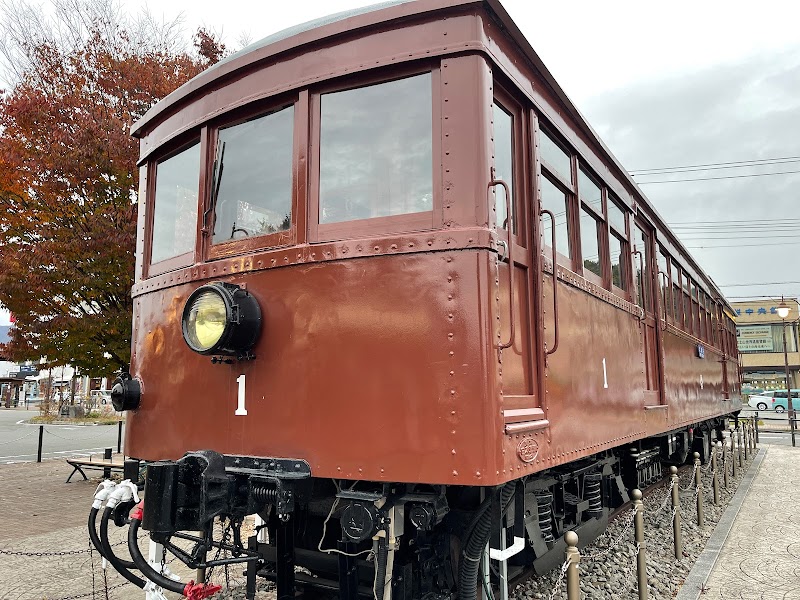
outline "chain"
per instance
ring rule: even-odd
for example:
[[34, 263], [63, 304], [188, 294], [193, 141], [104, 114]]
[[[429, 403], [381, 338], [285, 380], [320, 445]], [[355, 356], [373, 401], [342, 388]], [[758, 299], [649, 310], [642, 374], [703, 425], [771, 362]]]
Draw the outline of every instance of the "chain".
[[671, 493], [674, 488], [675, 484], [674, 480], [670, 479], [669, 485], [666, 491], [664, 500], [661, 505], [657, 510], [652, 513], [654, 515], [658, 514], [665, 509], [671, 498]]
[[[63, 597], [53, 598], [49, 598], [45, 597], [45, 600], [77, 600], [94, 596], [94, 591]], [[108, 598], [107, 592], [130, 584], [126, 581], [119, 584], [113, 586], [107, 587], [106, 592], [106, 597]]]
[[92, 584], [92, 597], [94, 600], [96, 589], [95, 574], [94, 559], [94, 555], [92, 551], [92, 542], [90, 537], [88, 541], [88, 547], [90, 558], [90, 564]]
[[[612, 550], [616, 548], [623, 538], [630, 530], [633, 526], [637, 509], [633, 508], [627, 515], [621, 530], [613, 541], [609, 543], [608, 547], [593, 553], [586, 553], [582, 554], [582, 557], [592, 560], [605, 556]], [[605, 532], [609, 532], [607, 528]], [[598, 540], [594, 542], [596, 544]]]
[[0, 549], [0, 555], [34, 557], [46, 557], [69, 556], [90, 553], [89, 549], [71, 551], [53, 552], [27, 552], [6, 550]]
[[694, 465], [691, 478], [690, 479], [690, 485], [685, 488], [680, 488], [680, 492], [681, 491], [687, 492], [692, 490], [693, 485], [693, 480], [695, 476], [696, 472], [698, 468], [698, 465]]
[[37, 433], [35, 429], [26, 434], [13, 440], [2, 442], [0, 442], [0, 445], [3, 445], [13, 443], [26, 438], [29, 437], [35, 433]]
[[568, 568], [570, 564], [570, 558], [566, 558], [560, 569], [558, 577], [554, 585], [553, 589], [549, 598], [549, 600], [554, 600], [555, 596], [560, 593], [561, 589], [561, 584], [564, 578]]

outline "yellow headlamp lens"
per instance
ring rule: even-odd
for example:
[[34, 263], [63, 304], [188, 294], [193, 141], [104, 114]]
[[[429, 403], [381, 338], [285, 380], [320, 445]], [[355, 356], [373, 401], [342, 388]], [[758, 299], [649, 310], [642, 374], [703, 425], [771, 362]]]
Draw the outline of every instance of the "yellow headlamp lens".
[[207, 291], [197, 296], [192, 303], [187, 316], [186, 331], [193, 346], [200, 351], [208, 350], [218, 342], [224, 333], [227, 322], [226, 306], [219, 294], [212, 291]]

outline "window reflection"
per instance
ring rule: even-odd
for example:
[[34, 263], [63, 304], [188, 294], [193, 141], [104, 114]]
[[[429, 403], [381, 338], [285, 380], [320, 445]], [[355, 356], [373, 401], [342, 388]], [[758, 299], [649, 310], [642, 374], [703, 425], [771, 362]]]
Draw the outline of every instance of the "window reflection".
[[174, 156], [157, 164], [151, 254], [151, 263], [155, 263], [193, 251], [195, 244], [196, 235], [200, 164], [200, 145], [197, 143]]
[[601, 188], [581, 169], [579, 172], [579, 196], [584, 203], [590, 206], [601, 215], [603, 214]]
[[581, 220], [580, 224], [581, 240], [581, 249], [584, 268], [598, 276], [602, 276], [602, 270], [599, 253], [598, 230], [598, 221], [583, 207], [581, 207]]
[[[508, 184], [511, 195], [510, 202], [512, 217], [516, 217], [513, 199], [513, 117], [495, 102], [493, 108], [493, 132], [495, 177], [502, 180]], [[500, 185], [495, 188], [496, 211], [498, 228], [508, 229], [507, 222], [505, 191]], [[514, 218], [514, 233], [517, 229], [516, 218]]]
[[609, 237], [610, 253], [612, 281], [613, 285], [623, 290], [627, 288], [627, 284], [624, 275], [624, 249], [626, 244], [619, 239], [613, 232]]
[[607, 211], [609, 223], [622, 235], [626, 237], [626, 231], [625, 212], [617, 206], [616, 202], [610, 201], [607, 204]]
[[541, 131], [539, 139], [541, 158], [567, 182], [572, 182], [571, 171], [571, 158], [545, 131]]
[[324, 94], [321, 98], [319, 221], [322, 224], [429, 211], [433, 209], [432, 174], [432, 86], [430, 73], [357, 89]]
[[215, 212], [213, 243], [217, 243], [289, 230], [291, 223], [293, 130], [294, 110], [292, 106], [280, 111], [220, 130], [218, 136], [215, 177], [212, 189]]
[[[541, 177], [541, 202], [543, 208], [551, 211], [555, 218], [557, 252], [571, 259], [569, 244], [567, 201], [567, 195], [546, 177]], [[550, 246], [552, 238], [552, 221], [546, 214], [542, 219], [543, 228], [542, 233], [544, 245]]]

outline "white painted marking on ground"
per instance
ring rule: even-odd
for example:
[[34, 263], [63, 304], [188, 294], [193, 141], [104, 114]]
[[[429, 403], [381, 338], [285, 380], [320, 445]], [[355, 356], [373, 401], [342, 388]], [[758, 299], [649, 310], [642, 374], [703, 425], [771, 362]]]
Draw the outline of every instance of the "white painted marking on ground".
[[[43, 457], [47, 455], [55, 454], [72, 453], [76, 454], [81, 453], [93, 452], [105, 449], [102, 447], [98, 447], [96, 448], [92, 448], [80, 449], [65, 451], [57, 451], [43, 452]], [[37, 457], [35, 452], [27, 454], [20, 455], [16, 455], [0, 456], [0, 460], [8, 459], [21, 458], [31, 456]]]

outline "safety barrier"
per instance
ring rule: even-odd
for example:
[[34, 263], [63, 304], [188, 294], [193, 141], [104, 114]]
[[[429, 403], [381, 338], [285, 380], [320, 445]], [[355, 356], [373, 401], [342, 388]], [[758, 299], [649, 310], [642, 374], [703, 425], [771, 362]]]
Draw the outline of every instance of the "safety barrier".
[[[38, 440], [36, 454], [36, 462], [42, 462], [44, 453], [46, 436], [65, 441], [74, 441], [95, 442], [102, 437], [107, 437], [110, 425], [82, 426], [79, 435], [67, 435], [63, 432], [56, 433], [54, 426], [40, 424], [36, 427], [31, 427], [28, 432], [11, 440], [0, 442], [0, 446], [14, 444], [38, 434]], [[123, 438], [124, 420], [118, 420], [117, 425], [116, 453], [122, 453], [123, 447]], [[72, 450], [62, 450], [57, 458], [61, 459]]]
[[[755, 419], [740, 419], [740, 427], [712, 445], [711, 456], [705, 467], [701, 466], [699, 453], [694, 453], [690, 484], [685, 488], [681, 488], [677, 466], [670, 467], [670, 475], [665, 488], [665, 499], [652, 514], [657, 515], [671, 502], [672, 551], [676, 561], [684, 560], [684, 522], [682, 512], [689, 506], [693, 505], [698, 531], [705, 527], [705, 507], [704, 490], [709, 489], [712, 493], [713, 504], [718, 506], [721, 502], [719, 475], [722, 474], [723, 486], [727, 489], [747, 460], [753, 457], [757, 446], [757, 423]], [[644, 518], [645, 508], [641, 491], [635, 488], [631, 493], [633, 509], [628, 513], [622, 514], [617, 518], [623, 522], [616, 540], [600, 551], [585, 551], [581, 553], [578, 549], [579, 538], [572, 530], [563, 535], [566, 546], [565, 561], [549, 595], [549, 600], [555, 600], [563, 595], [563, 582], [566, 577], [566, 600], [581, 600], [579, 565], [600, 559], [613, 549], [619, 550], [623, 538], [630, 540], [631, 529], [633, 534], [633, 550], [629, 568], [622, 576], [623, 581], [629, 581], [634, 571], [636, 572], [636, 592], [638, 600], [649, 600]], [[689, 502], [681, 502], [681, 492], [694, 493]], [[608, 535], [608, 531], [595, 542], [595, 547]], [[622, 597], [619, 589], [616, 595]]]

